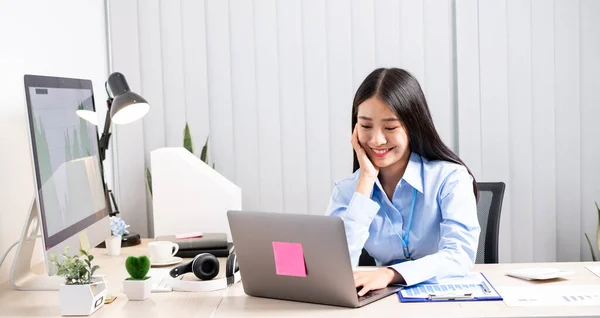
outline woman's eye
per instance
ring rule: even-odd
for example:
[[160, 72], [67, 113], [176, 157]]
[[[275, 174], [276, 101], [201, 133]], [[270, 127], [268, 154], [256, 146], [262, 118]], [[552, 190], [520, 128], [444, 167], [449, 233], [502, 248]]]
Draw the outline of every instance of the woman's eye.
[[392, 131], [396, 129], [397, 128], [399, 127], [386, 127], [385, 129], [389, 131]]
[[362, 125], [361, 123], [361, 127], [365, 129], [369, 129], [373, 127], [366, 125]]

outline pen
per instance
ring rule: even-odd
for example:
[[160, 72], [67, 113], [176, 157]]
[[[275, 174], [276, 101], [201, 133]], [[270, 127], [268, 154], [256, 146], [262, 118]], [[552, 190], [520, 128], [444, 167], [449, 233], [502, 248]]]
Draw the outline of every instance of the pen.
[[482, 289], [483, 287], [483, 292], [486, 294], [490, 294], [491, 292], [491, 291], [488, 287], [485, 281], [483, 279], [481, 282]]
[[443, 295], [429, 294], [428, 299], [429, 300], [469, 300], [473, 299], [471, 292], [466, 294], [458, 295]]

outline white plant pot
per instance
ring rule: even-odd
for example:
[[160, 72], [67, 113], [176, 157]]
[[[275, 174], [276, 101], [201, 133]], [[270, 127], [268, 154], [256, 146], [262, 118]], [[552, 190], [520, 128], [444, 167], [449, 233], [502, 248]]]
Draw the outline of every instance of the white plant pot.
[[112, 256], [116, 256], [120, 255], [121, 247], [121, 240], [122, 240], [121, 236], [109, 236], [105, 241], [106, 248], [107, 250], [107, 254]]
[[144, 300], [148, 298], [151, 294], [152, 282], [152, 278], [148, 278], [144, 280], [123, 280], [123, 290], [129, 300]]
[[104, 305], [104, 301], [107, 293], [107, 289], [106, 282], [101, 278], [94, 278], [92, 284], [82, 285], [70, 285], [62, 284], [59, 288], [59, 293], [61, 314], [64, 316], [87, 316], [93, 313]]

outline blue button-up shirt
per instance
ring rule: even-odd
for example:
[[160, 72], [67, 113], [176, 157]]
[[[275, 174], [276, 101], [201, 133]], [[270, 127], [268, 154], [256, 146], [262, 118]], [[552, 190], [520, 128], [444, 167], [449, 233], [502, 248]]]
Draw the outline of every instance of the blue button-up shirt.
[[[395, 189], [391, 202], [386, 195], [378, 179], [369, 198], [355, 191], [360, 173], [360, 169], [351, 176], [336, 182], [327, 211], [329, 215], [341, 217], [344, 221], [350, 255], [353, 266], [357, 266], [363, 246], [376, 261], [377, 265], [389, 266], [402, 275], [408, 285], [435, 280], [443, 277], [464, 275], [472, 269], [476, 255], [480, 228], [477, 217], [476, 202], [473, 190], [472, 178], [464, 166], [445, 161], [429, 161], [415, 153], [411, 154], [405, 173]], [[406, 262], [401, 239], [398, 235], [404, 236], [415, 188], [417, 192], [408, 247], [411, 260]], [[386, 220], [386, 213], [391, 221]]]

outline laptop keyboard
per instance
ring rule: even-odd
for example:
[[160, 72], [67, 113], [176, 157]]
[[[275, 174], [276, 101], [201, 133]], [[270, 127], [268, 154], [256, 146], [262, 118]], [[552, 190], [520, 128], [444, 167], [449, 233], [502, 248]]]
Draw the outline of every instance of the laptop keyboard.
[[[358, 296], [358, 301], [360, 302], [372, 297], [375, 296], [379, 295], [388, 291], [386, 290], [388, 289], [384, 288], [382, 289], [372, 290], [368, 292], [364, 295], [362, 296]], [[356, 288], [358, 294], [358, 292], [363, 287], [358, 287], [359, 288]]]

